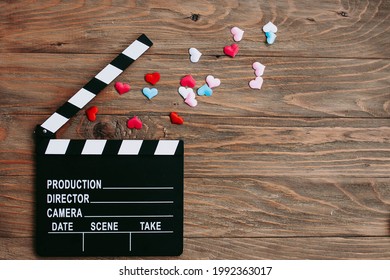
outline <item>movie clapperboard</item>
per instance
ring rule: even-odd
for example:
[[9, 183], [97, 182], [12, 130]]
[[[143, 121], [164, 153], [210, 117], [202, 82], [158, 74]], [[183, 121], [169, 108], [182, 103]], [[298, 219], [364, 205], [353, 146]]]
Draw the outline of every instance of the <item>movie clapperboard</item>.
[[63, 125], [146, 51], [153, 45], [144, 33], [130, 45], [42, 124], [37, 126], [35, 133], [36, 139], [36, 250], [40, 256], [170, 256], [181, 255], [183, 248], [183, 167], [184, 148], [182, 140], [82, 140], [56, 139], [55, 134]]

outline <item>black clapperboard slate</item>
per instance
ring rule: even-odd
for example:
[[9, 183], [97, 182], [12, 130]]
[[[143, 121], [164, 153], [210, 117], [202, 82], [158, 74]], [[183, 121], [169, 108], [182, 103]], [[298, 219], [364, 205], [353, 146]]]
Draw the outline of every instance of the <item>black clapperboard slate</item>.
[[40, 256], [173, 256], [182, 254], [183, 246], [183, 163], [184, 149], [182, 140], [82, 140], [56, 139], [55, 134], [63, 125], [146, 51], [153, 43], [143, 34], [127, 48], [42, 124], [37, 126], [35, 133], [36, 143], [36, 250]]

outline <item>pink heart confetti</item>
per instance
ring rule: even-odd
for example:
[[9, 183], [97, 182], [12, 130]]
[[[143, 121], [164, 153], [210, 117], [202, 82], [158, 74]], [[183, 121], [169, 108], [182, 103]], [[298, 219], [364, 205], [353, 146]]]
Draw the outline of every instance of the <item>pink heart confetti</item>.
[[130, 85], [126, 83], [118, 82], [116, 82], [114, 86], [118, 93], [121, 95], [129, 91], [130, 91]]
[[237, 27], [233, 27], [231, 30], [231, 33], [233, 36], [234, 41], [238, 42], [242, 40], [244, 32], [244, 31]]
[[211, 75], [208, 75], [206, 78], [206, 82], [210, 88], [218, 87], [221, 83], [220, 79], [215, 78]]
[[194, 92], [190, 92], [185, 99], [185, 103], [190, 106], [193, 107], [197, 106], [198, 103], [195, 97], [196, 96]]
[[257, 77], [262, 76], [264, 72], [265, 68], [265, 66], [259, 62], [254, 62], [252, 66], [255, 71], [256, 78]]
[[261, 89], [263, 82], [263, 78], [261, 77], [256, 77], [256, 79], [250, 81], [249, 84], [250, 88], [255, 89]]

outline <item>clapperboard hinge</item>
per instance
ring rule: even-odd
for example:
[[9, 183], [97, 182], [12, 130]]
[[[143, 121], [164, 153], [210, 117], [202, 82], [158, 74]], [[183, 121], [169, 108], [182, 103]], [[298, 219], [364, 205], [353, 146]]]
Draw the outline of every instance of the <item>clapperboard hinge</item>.
[[37, 253], [43, 256], [119, 256], [180, 255], [183, 249], [183, 168], [184, 146], [182, 140], [113, 140], [91, 139], [82, 140], [64, 139], [56, 139], [56, 132], [129, 66], [154, 44], [146, 35], [142, 34], [44, 122], [36, 127], [36, 247]]

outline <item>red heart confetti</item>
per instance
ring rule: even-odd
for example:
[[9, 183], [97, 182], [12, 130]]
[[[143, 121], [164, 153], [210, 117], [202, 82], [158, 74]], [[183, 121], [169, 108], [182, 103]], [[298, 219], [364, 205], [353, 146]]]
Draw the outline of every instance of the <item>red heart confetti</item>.
[[96, 115], [98, 111], [98, 108], [95, 106], [93, 106], [89, 108], [85, 111], [86, 113], [86, 115], [89, 121], [94, 122], [96, 119]]
[[130, 91], [130, 85], [125, 83], [117, 82], [116, 82], [114, 86], [118, 93], [121, 95], [129, 91]]
[[223, 50], [225, 54], [234, 58], [237, 54], [239, 50], [239, 46], [237, 44], [233, 44], [229, 46], [225, 46]]
[[134, 116], [134, 117], [128, 120], [127, 122], [127, 126], [129, 129], [133, 129], [134, 128], [138, 130], [140, 130], [141, 129], [143, 124], [141, 120], [136, 116]]
[[180, 81], [181, 86], [186, 87], [194, 88], [196, 84], [196, 82], [194, 78], [190, 75], [187, 75], [183, 77]]
[[172, 124], [176, 124], [180, 125], [184, 123], [184, 119], [181, 117], [175, 112], [171, 112], [170, 115], [171, 122]]
[[156, 72], [152, 73], [149, 73], [145, 74], [145, 81], [153, 85], [155, 85], [160, 79], [160, 73]]

